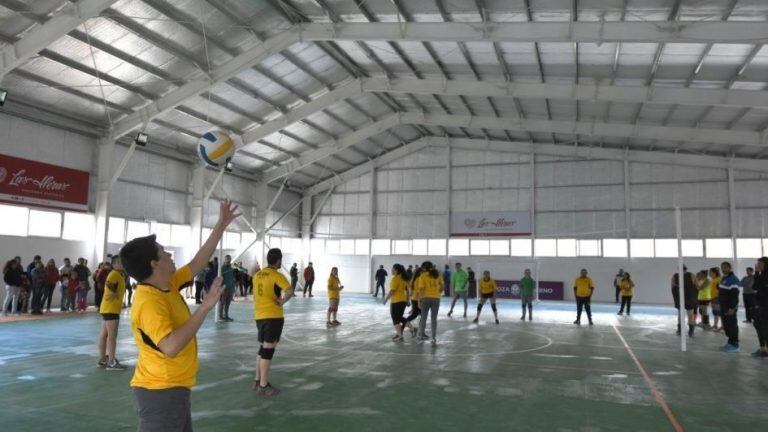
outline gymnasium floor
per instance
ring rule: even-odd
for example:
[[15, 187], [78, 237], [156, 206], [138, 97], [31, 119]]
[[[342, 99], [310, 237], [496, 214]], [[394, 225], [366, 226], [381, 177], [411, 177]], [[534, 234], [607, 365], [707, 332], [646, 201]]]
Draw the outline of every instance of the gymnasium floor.
[[[256, 346], [251, 303], [238, 302], [233, 305], [235, 323], [216, 325], [210, 317], [199, 334], [201, 367], [193, 394], [193, 416], [195, 431], [283, 430], [296, 431], [468, 431], [472, 430], [651, 431], [673, 430], [672, 420], [691, 431], [756, 431], [768, 422], [768, 362], [749, 357], [757, 344], [753, 329], [742, 324], [742, 354], [723, 354], [716, 349], [725, 343], [724, 335], [697, 331], [687, 353], [679, 353], [679, 341], [674, 334], [674, 314], [670, 308], [636, 307], [631, 318], [616, 317], [614, 305], [595, 305], [595, 327], [573, 325], [573, 305], [553, 303], [536, 306], [534, 323], [519, 322], [519, 302], [501, 301], [501, 325], [494, 325], [489, 307], [480, 326], [470, 324], [474, 303], [470, 303], [470, 319], [445, 318], [446, 302], [441, 307], [437, 347], [417, 344], [408, 336], [403, 344], [392, 343], [388, 309], [368, 296], [347, 295], [343, 297], [339, 318], [343, 326], [327, 331], [324, 326], [326, 300], [322, 295], [311, 299], [296, 298], [289, 304], [286, 328], [274, 362], [272, 382], [285, 392], [276, 399], [259, 398], [250, 390]], [[107, 372], [96, 368], [95, 338], [102, 319], [92, 314], [71, 319], [20, 322], [0, 324], [0, 417], [3, 431], [135, 431], [136, 421], [128, 383], [133, 372]], [[134, 366], [136, 354], [124, 312], [118, 345], [118, 358]], [[659, 392], [658, 399], [632, 358], [631, 349]], [[669, 415], [661, 407], [667, 403]]]

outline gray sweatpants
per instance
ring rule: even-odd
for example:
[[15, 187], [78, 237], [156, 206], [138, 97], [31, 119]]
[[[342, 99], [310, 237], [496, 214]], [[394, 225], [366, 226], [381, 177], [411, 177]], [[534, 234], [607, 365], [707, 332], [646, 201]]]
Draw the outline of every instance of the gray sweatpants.
[[431, 319], [431, 338], [436, 339], [437, 319], [440, 302], [440, 298], [423, 298], [422, 300], [421, 317], [419, 327], [419, 335], [424, 337], [426, 326], [427, 316], [429, 315]]
[[139, 419], [138, 426], [138, 432], [192, 432], [190, 388], [178, 387], [160, 390], [152, 390], [139, 387], [133, 387], [134, 398]]

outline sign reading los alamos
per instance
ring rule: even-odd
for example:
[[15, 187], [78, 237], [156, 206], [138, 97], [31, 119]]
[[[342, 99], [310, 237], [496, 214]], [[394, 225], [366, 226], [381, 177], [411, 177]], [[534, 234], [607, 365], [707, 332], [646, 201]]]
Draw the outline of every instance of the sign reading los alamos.
[[509, 211], [505, 212], [460, 212], [452, 213], [451, 218], [451, 236], [461, 237], [468, 236], [516, 236], [529, 235], [531, 231], [530, 214], [526, 211]]
[[0, 154], [0, 201], [15, 204], [43, 207], [65, 210], [88, 211], [89, 172], [76, 170]]

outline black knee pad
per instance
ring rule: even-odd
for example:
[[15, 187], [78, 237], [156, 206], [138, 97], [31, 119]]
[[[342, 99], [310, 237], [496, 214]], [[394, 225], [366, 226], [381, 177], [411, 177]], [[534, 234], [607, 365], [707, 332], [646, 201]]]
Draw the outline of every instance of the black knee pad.
[[264, 351], [263, 345], [260, 345], [259, 351], [258, 352], [258, 356], [263, 357], [263, 349]]
[[263, 359], [270, 360], [273, 358], [275, 352], [275, 348], [262, 348], [261, 351], [261, 356]]
[[491, 304], [492, 310], [495, 312], [497, 312], [497, 308], [496, 304]]
[[477, 305], [477, 310], [480, 311], [481, 311], [484, 305], [485, 304], [481, 303]]

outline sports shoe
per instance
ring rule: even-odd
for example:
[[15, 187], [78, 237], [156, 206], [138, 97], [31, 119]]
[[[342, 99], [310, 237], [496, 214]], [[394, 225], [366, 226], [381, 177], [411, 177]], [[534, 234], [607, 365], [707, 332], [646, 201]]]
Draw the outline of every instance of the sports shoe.
[[105, 360], [99, 360], [97, 364], [97, 367], [102, 368], [106, 367], [108, 362], [107, 363], [107, 359], [103, 359]]
[[432, 346], [436, 346], [437, 344], [437, 342], [435, 338], [432, 338], [431, 340], [431, 344]]
[[590, 320], [589, 323], [590, 326], [593, 326], [594, 324], [592, 320]]
[[267, 385], [263, 387], [259, 385], [256, 390], [258, 395], [261, 396], [276, 396], [280, 394], [280, 390], [272, 386], [270, 382]]
[[336, 326], [341, 325], [341, 322], [337, 321], [338, 320], [334, 320], [333, 319], [332, 324]]
[[126, 369], [126, 367], [120, 364], [118, 360], [116, 359], [113, 361], [106, 365], [106, 370], [111, 371], [121, 371]]
[[400, 342], [404, 341], [404, 337], [401, 335], [396, 335], [392, 340], [396, 342]]
[[623, 316], [623, 314], [624, 313], [620, 312], [616, 314], [619, 316]]
[[479, 322], [479, 318], [475, 318], [472, 322], [473, 323], [477, 323]]
[[326, 327], [329, 328], [334, 327], [333, 323], [329, 321], [327, 322], [326, 323]]
[[520, 320], [523, 321], [525, 321], [526, 318], [524, 314], [523, 316], [521, 316]]
[[580, 320], [577, 320], [573, 322], [573, 324], [578, 325], [582, 324], [580, 322]]
[[416, 328], [412, 326], [410, 330], [411, 332], [412, 338], [415, 338], [417, 334], [417, 330]]
[[756, 358], [760, 358], [763, 351], [760, 349], [759, 349], [749, 355], [752, 355], [750, 356]]
[[499, 325], [497, 324], [499, 324], [499, 320], [497, 319], [495, 319], [495, 324]]
[[453, 312], [454, 311], [449, 311], [447, 315], [449, 317], [451, 317]]
[[463, 315], [463, 318], [467, 319], [465, 318], [467, 318], [467, 314], [465, 312]]
[[532, 317], [533, 316], [529, 315], [528, 321], [532, 321]]
[[394, 341], [395, 340], [397, 340], [401, 338], [402, 337], [396, 334], [390, 338]]
[[760, 353], [759, 358], [763, 359], [767, 359], [768, 357], [768, 352], [763, 351], [763, 352]]
[[732, 344], [727, 344], [722, 350], [727, 353], [739, 353], [740, 351], [739, 347], [731, 345]]

